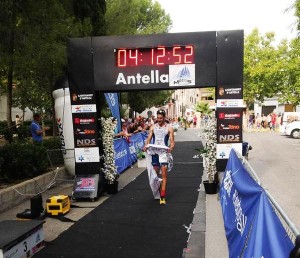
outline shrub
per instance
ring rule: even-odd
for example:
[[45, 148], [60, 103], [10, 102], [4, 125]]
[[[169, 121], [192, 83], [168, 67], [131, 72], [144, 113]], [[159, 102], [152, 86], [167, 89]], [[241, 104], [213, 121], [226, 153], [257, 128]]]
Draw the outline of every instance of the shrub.
[[60, 142], [58, 137], [44, 140], [42, 144], [24, 141], [15, 141], [10, 144], [7, 144], [1, 147], [0, 148], [0, 178], [10, 181], [35, 177], [44, 173], [46, 168], [50, 165], [47, 156], [47, 150], [54, 149], [60, 149]]

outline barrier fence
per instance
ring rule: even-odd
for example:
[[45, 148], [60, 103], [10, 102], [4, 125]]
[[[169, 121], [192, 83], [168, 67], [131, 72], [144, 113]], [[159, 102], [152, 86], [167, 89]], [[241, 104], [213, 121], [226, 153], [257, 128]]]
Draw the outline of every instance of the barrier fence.
[[290, 252], [294, 247], [294, 243], [297, 235], [299, 235], [299, 231], [284, 212], [268, 191], [263, 188], [259, 179], [255, 172], [246, 159], [232, 149], [230, 155], [220, 189], [220, 201], [221, 203], [225, 229], [228, 245], [230, 257], [247, 257], [251, 258], [272, 257], [289, 257]]

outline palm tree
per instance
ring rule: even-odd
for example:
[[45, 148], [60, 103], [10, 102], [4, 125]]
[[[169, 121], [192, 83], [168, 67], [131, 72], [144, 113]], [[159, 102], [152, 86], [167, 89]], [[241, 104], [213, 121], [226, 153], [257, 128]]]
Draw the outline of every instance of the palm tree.
[[197, 112], [201, 112], [201, 115], [210, 115], [212, 113], [212, 109], [211, 111], [209, 104], [206, 102], [199, 102], [195, 105], [195, 109]]

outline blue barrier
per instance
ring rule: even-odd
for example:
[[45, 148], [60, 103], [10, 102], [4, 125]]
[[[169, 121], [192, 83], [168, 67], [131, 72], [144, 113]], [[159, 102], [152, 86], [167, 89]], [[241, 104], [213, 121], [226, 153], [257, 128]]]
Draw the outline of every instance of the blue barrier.
[[220, 193], [222, 210], [226, 235], [229, 249], [229, 257], [259, 258], [264, 257], [288, 257], [293, 245], [292, 241], [287, 235], [285, 230], [274, 210], [264, 190], [248, 173], [246, 169], [237, 156], [234, 150], [231, 150], [229, 158], [221, 185]]
[[117, 173], [121, 173], [137, 161], [137, 156], [136, 152], [142, 149], [144, 145], [144, 142], [149, 134], [146, 132], [139, 132], [141, 133], [133, 134], [130, 138], [129, 136], [128, 141], [124, 138], [119, 138], [114, 140], [115, 159], [115, 163], [117, 167]]

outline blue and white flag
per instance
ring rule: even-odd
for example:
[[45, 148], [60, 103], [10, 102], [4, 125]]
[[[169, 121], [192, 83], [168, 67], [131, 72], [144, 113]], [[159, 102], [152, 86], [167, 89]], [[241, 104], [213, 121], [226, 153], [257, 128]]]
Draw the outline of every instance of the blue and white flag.
[[264, 257], [289, 257], [290, 252], [294, 246], [292, 242], [275, 212], [265, 192], [262, 192], [260, 198], [258, 207], [249, 238], [248, 242], [246, 246], [243, 254], [243, 258]]
[[119, 107], [118, 94], [116, 93], [104, 93], [107, 103], [108, 104], [112, 114], [112, 116], [116, 118], [117, 120], [117, 127], [119, 133], [121, 130], [121, 120]]
[[235, 258], [240, 257], [247, 258], [276, 257], [288, 257], [293, 245], [276, 214], [264, 190], [249, 174], [246, 169], [237, 156], [234, 150], [231, 150], [225, 173], [223, 179], [220, 190], [221, 202], [225, 230], [228, 243], [229, 253], [229, 258]]
[[229, 253], [229, 257], [235, 258], [240, 256], [247, 240], [255, 216], [261, 193], [263, 190], [248, 173], [234, 151], [232, 149], [227, 164], [220, 191], [221, 203], [223, 216], [226, 235], [228, 243]]

